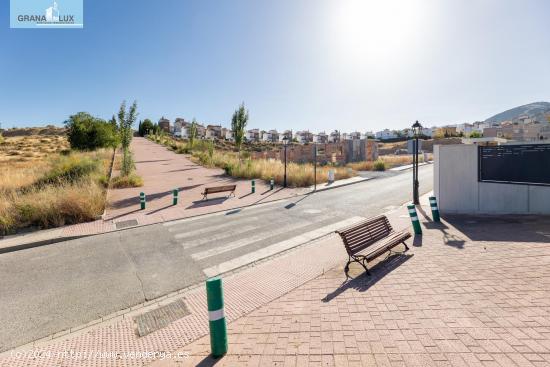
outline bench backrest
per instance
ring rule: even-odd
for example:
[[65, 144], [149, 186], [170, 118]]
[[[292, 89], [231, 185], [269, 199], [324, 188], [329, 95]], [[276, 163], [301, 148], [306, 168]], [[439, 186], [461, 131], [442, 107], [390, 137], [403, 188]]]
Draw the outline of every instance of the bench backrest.
[[234, 191], [236, 187], [236, 185], [229, 185], [227, 186], [210, 187], [204, 189], [206, 194], [212, 193], [216, 193], [228, 191]]
[[347, 251], [351, 254], [355, 254], [375, 243], [381, 239], [386, 237], [394, 231], [386, 216], [382, 215], [377, 217], [371, 218], [342, 230], [336, 231], [341, 237], [345, 245]]

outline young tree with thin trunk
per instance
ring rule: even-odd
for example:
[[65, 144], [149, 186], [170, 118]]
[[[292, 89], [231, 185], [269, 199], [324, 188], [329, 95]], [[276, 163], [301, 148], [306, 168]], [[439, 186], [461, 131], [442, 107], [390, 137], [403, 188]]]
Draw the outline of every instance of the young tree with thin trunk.
[[245, 108], [244, 101], [234, 113], [233, 113], [231, 126], [237, 149], [240, 152], [242, 144], [244, 140], [246, 126], [249, 118], [249, 112]]
[[189, 148], [192, 149], [197, 135], [197, 123], [194, 117], [191, 124], [191, 125], [189, 129]]

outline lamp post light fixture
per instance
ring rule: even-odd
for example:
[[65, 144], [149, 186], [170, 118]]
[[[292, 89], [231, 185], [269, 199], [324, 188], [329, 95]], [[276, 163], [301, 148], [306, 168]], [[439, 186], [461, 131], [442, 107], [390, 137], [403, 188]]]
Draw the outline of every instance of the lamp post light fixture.
[[288, 136], [284, 135], [286, 136], [282, 139], [284, 148], [284, 178], [283, 187], [286, 188], [287, 186], [287, 148], [289, 141], [289, 140]]
[[419, 189], [418, 172], [419, 158], [418, 160], [419, 154], [419, 138], [422, 134], [422, 126], [417, 120], [412, 126], [412, 130], [414, 135], [413, 146], [413, 204], [418, 205], [419, 203]]

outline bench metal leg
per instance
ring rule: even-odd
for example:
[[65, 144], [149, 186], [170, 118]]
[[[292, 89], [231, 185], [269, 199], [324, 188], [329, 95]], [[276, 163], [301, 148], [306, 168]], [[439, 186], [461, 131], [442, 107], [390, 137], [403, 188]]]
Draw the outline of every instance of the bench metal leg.
[[360, 262], [358, 261], [363, 267], [364, 268], [367, 275], [370, 276], [371, 276], [371, 275], [365, 263], [366, 260], [364, 258], [363, 261]]
[[407, 242], [403, 241], [402, 242], [405, 247], [405, 251], [408, 251], [409, 249], [409, 248], [406, 243]]
[[355, 257], [352, 258], [352, 257], [348, 255], [348, 261], [346, 264], [344, 269], [346, 276], [348, 276], [349, 268], [349, 264], [350, 266], [351, 262], [356, 262], [360, 264], [364, 269], [367, 275], [371, 275], [365, 263], [366, 259], [364, 257], [361, 261], [359, 258]]

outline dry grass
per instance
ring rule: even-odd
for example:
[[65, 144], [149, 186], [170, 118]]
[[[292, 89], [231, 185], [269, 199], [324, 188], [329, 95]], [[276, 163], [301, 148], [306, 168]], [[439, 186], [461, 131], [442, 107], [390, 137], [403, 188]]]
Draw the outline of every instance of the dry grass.
[[[194, 154], [193, 158], [196, 162], [208, 167], [216, 167], [223, 168], [228, 175], [238, 178], [253, 179], [261, 179], [267, 181], [274, 179], [277, 184], [281, 185], [284, 181], [284, 166], [283, 162], [277, 160], [263, 159], [254, 160], [249, 158], [245, 159], [239, 159], [238, 154], [230, 152], [221, 152], [215, 151], [211, 159], [208, 153], [202, 152]], [[314, 184], [314, 166], [311, 164], [305, 164], [289, 163], [287, 166], [287, 184], [292, 187], [307, 187]], [[335, 170], [335, 180], [349, 178], [356, 175], [353, 171], [345, 167], [317, 166], [317, 184], [327, 182], [329, 169]]]
[[[187, 143], [167, 136], [161, 137], [149, 136], [150, 140], [166, 146], [169, 149], [181, 154], [192, 154], [191, 159], [197, 163], [207, 167], [215, 167], [224, 169], [228, 175], [236, 178], [253, 179], [261, 179], [267, 181], [274, 179], [277, 184], [282, 185], [284, 181], [284, 165], [281, 161], [269, 159], [268, 160], [262, 159], [254, 160], [249, 158], [250, 154], [248, 151], [241, 153], [240, 158], [238, 153], [228, 150], [223, 150], [219, 149], [219, 142], [214, 141], [214, 150], [211, 158], [209, 151], [209, 141], [197, 140], [194, 145], [190, 150]], [[287, 166], [287, 184], [292, 187], [307, 187], [314, 184], [314, 166], [311, 164], [305, 164], [289, 163]], [[327, 182], [328, 178], [328, 171], [332, 168], [335, 172], [335, 180], [349, 178], [355, 176], [355, 172], [345, 167], [317, 166], [317, 184]]]
[[50, 155], [62, 152], [69, 149], [69, 145], [65, 136], [18, 136], [16, 137], [4, 137], [4, 142], [0, 146], [0, 168], [7, 164], [11, 165], [12, 163], [40, 161], [46, 158]]
[[131, 175], [125, 176], [119, 176], [112, 178], [111, 183], [111, 187], [114, 188], [122, 188], [139, 187], [143, 186], [143, 179], [139, 176], [134, 173], [129, 174]]
[[68, 154], [58, 154], [68, 148], [68, 144], [64, 136], [25, 136], [23, 137], [9, 137], [0, 147], [0, 197], [0, 234], [12, 233], [21, 228], [30, 227], [47, 228], [93, 220], [103, 212], [107, 177], [112, 152], [104, 150], [95, 152], [75, 152]]
[[[412, 155], [382, 155], [376, 162], [370, 161], [365, 161], [350, 163], [346, 165], [356, 171], [369, 171], [390, 169], [395, 167], [412, 164]], [[423, 155], [419, 155], [419, 161], [422, 163], [424, 160]], [[432, 160], [434, 156], [430, 153], [428, 156], [428, 160]]]

